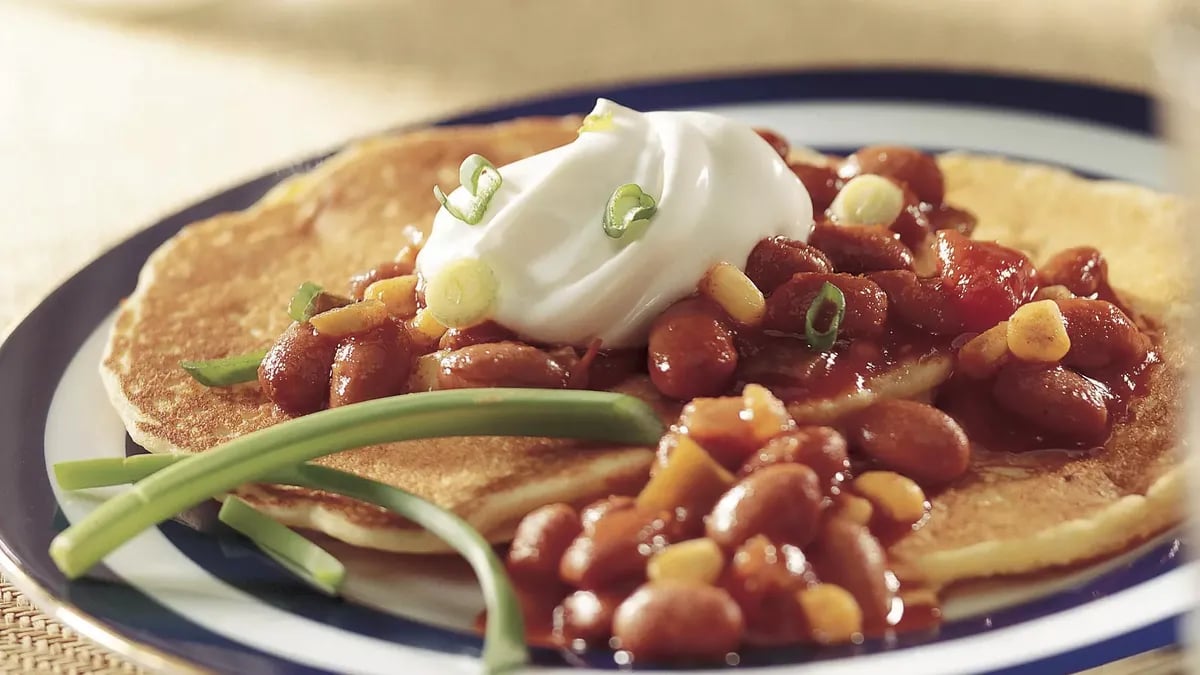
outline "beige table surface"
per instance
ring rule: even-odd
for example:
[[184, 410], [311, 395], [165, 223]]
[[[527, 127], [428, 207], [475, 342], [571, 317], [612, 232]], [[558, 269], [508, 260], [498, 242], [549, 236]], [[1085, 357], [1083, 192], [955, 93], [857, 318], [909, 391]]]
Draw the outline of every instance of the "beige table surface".
[[[1167, 3], [1159, 0], [830, 0], [735, 2], [695, 0], [581, 2], [516, 0], [422, 2], [415, 0], [125, 0], [0, 0], [0, 327], [9, 325], [82, 264], [162, 214], [239, 180], [373, 130], [566, 87], [658, 77], [813, 66], [910, 65], [1013, 71], [1090, 80], [1141, 90], [1152, 83], [1149, 44]], [[64, 672], [124, 671], [121, 662], [89, 648], [41, 614], [7, 584], [0, 586], [0, 673], [52, 667]], [[112, 5], [141, 5], [141, 11], [103, 9]]]

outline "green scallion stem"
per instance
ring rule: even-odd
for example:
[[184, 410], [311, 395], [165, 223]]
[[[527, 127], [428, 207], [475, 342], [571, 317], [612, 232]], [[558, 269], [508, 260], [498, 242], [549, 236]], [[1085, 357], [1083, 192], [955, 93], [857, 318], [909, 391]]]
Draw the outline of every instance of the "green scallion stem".
[[63, 531], [51, 542], [50, 553], [57, 566], [70, 578], [78, 577], [136, 534], [209, 498], [291, 466], [335, 452], [380, 443], [444, 436], [541, 436], [642, 445], [655, 445], [664, 429], [654, 409], [636, 398], [611, 392], [515, 389], [468, 389], [401, 395], [327, 410], [253, 432], [153, 474], [124, 493], [105, 502], [84, 519]]
[[[380, 506], [410, 520], [440, 538], [466, 559], [478, 578], [484, 595], [488, 618], [485, 634], [483, 660], [490, 673], [507, 672], [527, 662], [527, 652], [524, 642], [524, 627], [519, 602], [501, 561], [485, 538], [458, 516], [401, 489], [333, 469], [308, 463], [271, 472], [262, 478], [263, 482], [285, 484], [341, 494]], [[86, 487], [98, 487], [96, 480], [101, 477], [113, 479], [112, 484], [136, 481], [168, 466], [196, 457], [188, 455], [139, 455], [127, 459], [152, 458], [157, 461], [136, 462], [124, 476], [105, 470], [87, 475]], [[82, 460], [55, 464], [56, 475], [84, 474], [94, 467], [105, 469], [123, 464], [121, 458], [100, 460]], [[265, 552], [287, 569], [308, 580], [309, 575], [304, 567], [272, 552], [271, 548], [251, 536]], [[237, 497], [229, 497], [221, 511], [221, 520], [229, 524], [227, 512], [231, 502], [243, 503]], [[272, 520], [273, 524], [295, 536], [299, 536]], [[246, 505], [257, 516], [270, 519]]]
[[294, 321], [301, 322], [307, 321], [313, 316], [314, 298], [324, 290], [320, 285], [310, 281], [304, 281], [297, 289], [290, 300], [288, 308], [288, 314]]
[[262, 350], [256, 352], [217, 359], [201, 361], [181, 361], [179, 365], [201, 384], [212, 387], [226, 386], [256, 380], [259, 365], [266, 354], [268, 350]]
[[282, 483], [337, 493], [382, 507], [411, 520], [452, 547], [470, 564], [478, 579], [484, 596], [488, 616], [482, 658], [487, 672], [499, 674], [514, 671], [529, 660], [524, 638], [524, 624], [519, 601], [506, 573], [504, 565], [486, 539], [467, 523], [454, 514], [398, 488], [318, 465], [302, 464], [277, 477]]
[[77, 490], [133, 483], [172, 464], [188, 455], [142, 454], [128, 457], [106, 458], [69, 461], [56, 463], [53, 467], [56, 479], [60, 487], [66, 490]]
[[248, 538], [260, 549], [294, 574], [318, 590], [328, 595], [337, 595], [346, 575], [345, 567], [332, 555], [303, 536], [257, 510], [236, 496], [228, 496], [219, 511], [219, 520]]

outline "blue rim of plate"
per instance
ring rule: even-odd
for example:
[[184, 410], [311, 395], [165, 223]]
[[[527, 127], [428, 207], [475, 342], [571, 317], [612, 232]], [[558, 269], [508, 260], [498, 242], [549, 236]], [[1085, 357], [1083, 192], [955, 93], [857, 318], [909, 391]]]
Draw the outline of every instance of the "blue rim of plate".
[[[63, 523], [45, 470], [43, 445], [48, 411], [53, 392], [73, 354], [135, 284], [138, 271], [152, 251], [186, 224], [220, 213], [247, 208], [279, 181], [330, 156], [325, 154], [233, 187], [163, 219], [103, 254], [48, 296], [14, 330], [0, 349], [0, 466], [6, 467], [0, 486], [0, 569], [47, 611], [111, 649], [149, 665], [210, 668], [240, 672], [285, 673], [324, 672], [241, 645], [198, 626], [130, 587], [101, 580], [66, 581], [47, 555], [48, 542]], [[1146, 135], [1153, 134], [1152, 105], [1144, 95], [1077, 83], [997, 75], [904, 70], [838, 70], [750, 75], [630, 85], [557, 95], [478, 111], [439, 121], [438, 125], [493, 122], [527, 115], [556, 115], [586, 111], [600, 95], [640, 109], [680, 108], [723, 104], [826, 100], [954, 103], [1045, 114]], [[176, 523], [163, 523], [161, 530], [175, 546], [215, 576], [278, 607], [365, 634], [448, 653], [477, 655], [481, 642], [475, 636], [433, 627], [375, 610], [293, 591], [296, 583], [236, 540], [200, 534]], [[1126, 565], [1071, 589], [988, 615], [944, 624], [933, 639], [928, 633], [907, 634], [886, 645], [876, 640], [859, 647], [815, 651], [803, 647], [749, 651], [743, 661], [746, 666], [804, 662], [954, 638], [1055, 613], [1152, 578], [1179, 565], [1178, 543], [1169, 541]], [[1005, 669], [1012, 673], [1058, 672], [1082, 669], [1178, 642], [1175, 619], [1167, 619], [1102, 642]], [[555, 651], [535, 650], [537, 663], [564, 664]], [[613, 667], [611, 659], [588, 666]]]

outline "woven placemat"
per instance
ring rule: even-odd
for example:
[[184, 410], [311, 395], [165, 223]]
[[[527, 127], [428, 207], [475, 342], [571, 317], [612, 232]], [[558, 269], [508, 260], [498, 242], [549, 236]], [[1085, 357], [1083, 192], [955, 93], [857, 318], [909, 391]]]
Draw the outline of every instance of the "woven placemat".
[[84, 638], [72, 630], [39, 612], [22, 593], [0, 576], [0, 673], [49, 673], [101, 675], [122, 675], [139, 674], [145, 672]]

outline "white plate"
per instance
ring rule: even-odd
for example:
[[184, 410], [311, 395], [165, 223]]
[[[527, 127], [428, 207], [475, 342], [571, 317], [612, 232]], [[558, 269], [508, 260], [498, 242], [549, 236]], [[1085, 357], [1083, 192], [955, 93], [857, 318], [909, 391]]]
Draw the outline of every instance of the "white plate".
[[[39, 305], [0, 350], [0, 499], [0, 568], [59, 619], [152, 668], [195, 666], [229, 672], [292, 672], [430, 673], [477, 672], [480, 642], [469, 629], [482, 604], [468, 572], [453, 562], [346, 553], [353, 571], [345, 602], [312, 594], [236, 540], [202, 535], [172, 522], [145, 533], [107, 559], [107, 569], [124, 583], [90, 580], [68, 583], [50, 562], [45, 549], [64, 519], [74, 522], [99, 503], [96, 495], [65, 494], [54, 488], [47, 469], [55, 461], [126, 454], [128, 444], [120, 421], [108, 405], [96, 368], [114, 306], [134, 285], [136, 273], [152, 249], [189, 221], [248, 206], [282, 177], [279, 172], [227, 191], [165, 220], [103, 255]], [[1149, 103], [1139, 96], [1078, 85], [990, 76], [853, 71], [778, 75], [648, 85], [575, 94], [490, 110], [447, 122], [483, 122], [523, 115], [587, 111], [598, 95], [641, 109], [683, 108], [712, 110], [782, 132], [794, 143], [840, 151], [882, 141], [937, 150], [953, 148], [992, 152], [1066, 166], [1085, 174], [1163, 187], [1162, 148], [1149, 131]], [[1169, 535], [1100, 566], [1071, 575], [952, 597], [946, 605], [947, 620], [940, 628], [844, 648], [747, 650], [741, 664], [761, 673], [800, 672], [817, 665], [822, 673], [1007, 671], [1046, 672], [1077, 670], [1176, 641], [1175, 619], [1192, 598], [1191, 570], [1180, 565], [1179, 544]], [[581, 665], [546, 649], [535, 652], [539, 672], [615, 667], [611, 654], [596, 653]]]

